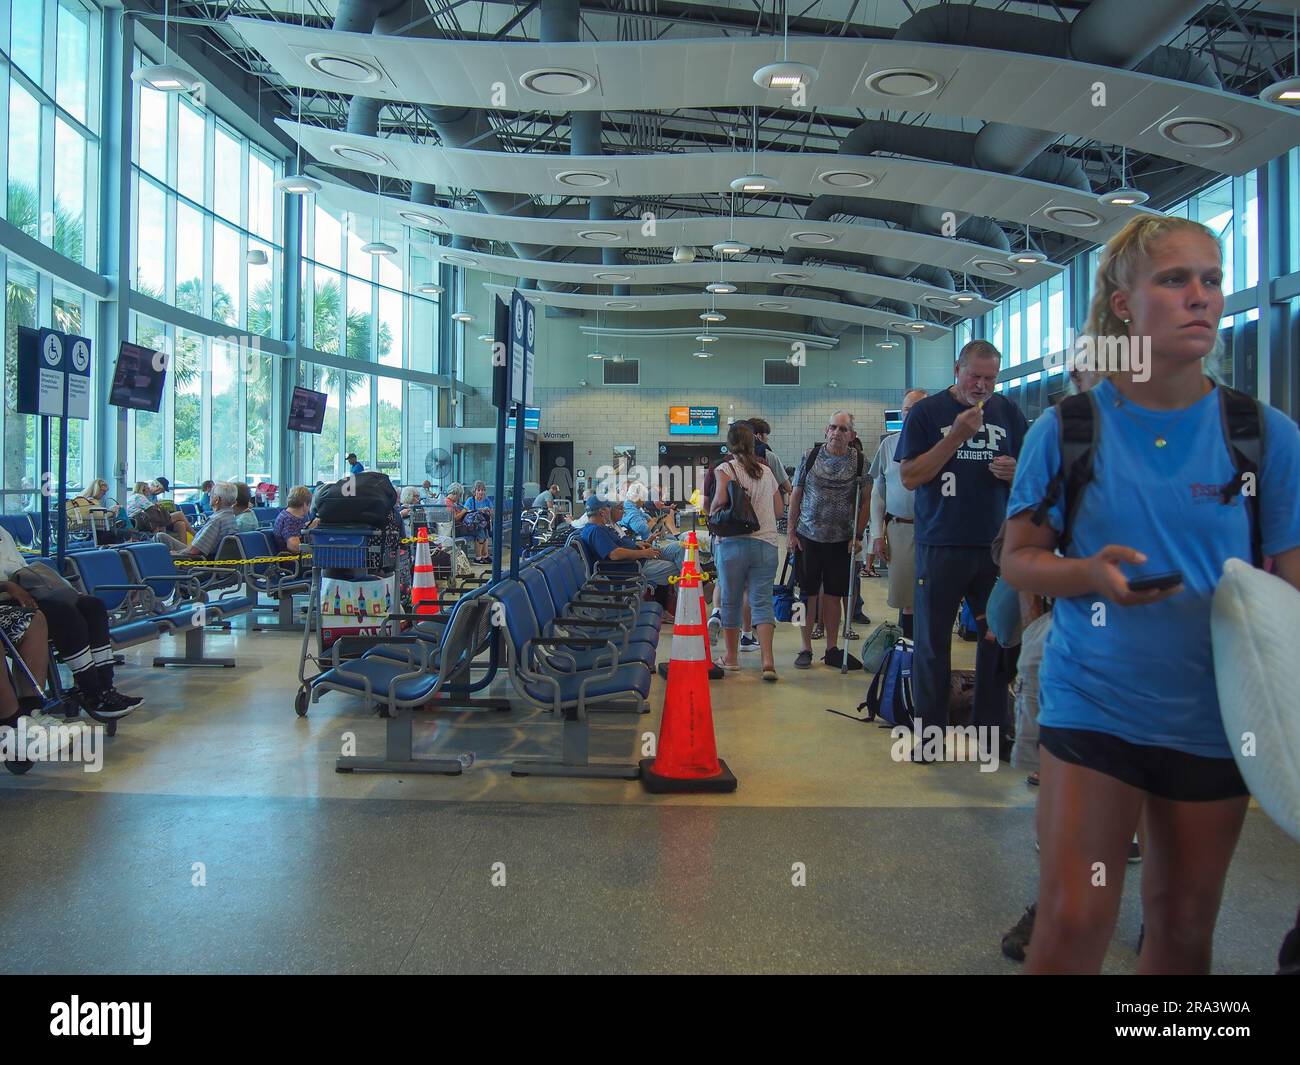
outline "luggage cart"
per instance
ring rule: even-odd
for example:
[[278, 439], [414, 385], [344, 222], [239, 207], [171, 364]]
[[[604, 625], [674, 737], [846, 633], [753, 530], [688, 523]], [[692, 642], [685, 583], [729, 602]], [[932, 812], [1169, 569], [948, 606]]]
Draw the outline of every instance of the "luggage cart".
[[[409, 551], [401, 544], [401, 527], [319, 526], [303, 535], [311, 554], [311, 578], [298, 673], [300, 684], [293, 706], [298, 716], [305, 716], [310, 705], [312, 685], [316, 677], [346, 658], [358, 657], [377, 641], [371, 636], [339, 636], [328, 649], [325, 644], [322, 586], [326, 577], [354, 580], [390, 580], [392, 610], [375, 616], [375, 629], [388, 630], [392, 625], [387, 613], [407, 614], [404, 596], [410, 585], [411, 561]], [[308, 677], [308, 662], [315, 666], [315, 673]]]

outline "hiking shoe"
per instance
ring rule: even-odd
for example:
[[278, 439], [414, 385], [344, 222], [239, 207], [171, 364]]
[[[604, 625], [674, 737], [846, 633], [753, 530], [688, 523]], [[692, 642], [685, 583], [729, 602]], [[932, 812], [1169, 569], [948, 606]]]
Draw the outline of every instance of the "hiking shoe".
[[822, 623], [816, 623], [813, 628], [811, 634], [811, 639], [816, 640], [824, 639], [824, 629]]
[[1028, 907], [1017, 923], [1002, 937], [1001, 948], [1003, 955], [1011, 960], [1021, 962], [1025, 961], [1025, 952], [1030, 942], [1035, 921], [1036, 903]]
[[742, 633], [739, 639], [739, 649], [742, 651], [757, 651], [759, 648], [759, 642], [756, 637], [747, 633]]
[[[827, 651], [821, 660], [827, 665], [837, 669], [843, 667], [844, 657], [844, 652], [842, 648], [835, 647]], [[848, 654], [848, 667], [850, 671], [863, 669], [863, 663], [851, 654]]]
[[812, 662], [812, 652], [808, 650], [804, 650], [797, 655], [794, 661], [794, 667], [798, 669], [807, 669], [811, 668]]

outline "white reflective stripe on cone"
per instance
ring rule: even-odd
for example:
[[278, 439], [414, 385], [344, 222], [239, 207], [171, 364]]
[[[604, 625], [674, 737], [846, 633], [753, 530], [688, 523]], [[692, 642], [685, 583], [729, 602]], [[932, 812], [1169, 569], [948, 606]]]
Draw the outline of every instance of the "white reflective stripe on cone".
[[706, 661], [705, 641], [703, 635], [679, 635], [675, 633], [672, 638], [671, 661]]

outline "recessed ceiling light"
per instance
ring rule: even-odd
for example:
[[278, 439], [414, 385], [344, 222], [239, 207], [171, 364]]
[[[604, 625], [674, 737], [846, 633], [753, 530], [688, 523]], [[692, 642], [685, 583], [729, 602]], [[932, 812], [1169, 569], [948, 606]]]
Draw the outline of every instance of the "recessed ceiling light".
[[306, 195], [315, 193], [321, 190], [323, 184], [315, 179], [304, 175], [292, 175], [281, 178], [273, 183], [276, 189], [291, 195]]
[[629, 281], [633, 278], [631, 274], [615, 272], [598, 272], [593, 275], [594, 280], [609, 282], [622, 282]]
[[760, 301], [755, 305], [759, 308], [771, 310], [789, 310], [789, 304], [776, 301]]
[[612, 179], [608, 174], [592, 171], [564, 171], [555, 175], [555, 180], [559, 183], [570, 187], [587, 188], [602, 187], [611, 183]]
[[809, 85], [818, 79], [818, 71], [816, 67], [806, 64], [789, 61], [769, 64], [758, 69], [753, 76], [754, 82], [762, 88], [772, 90], [790, 92]]
[[391, 167], [391, 161], [385, 156], [377, 152], [351, 145], [343, 144], [331, 144], [327, 150], [336, 157], [347, 162], [369, 167]]
[[1036, 265], [1045, 261], [1047, 256], [1040, 252], [1032, 250], [1022, 250], [1013, 252], [1008, 255], [1009, 260], [1018, 265], [1025, 266]]
[[357, 84], [367, 84], [381, 79], [383, 73], [370, 61], [339, 54], [319, 52], [306, 55], [305, 62], [310, 68], [330, 78]]
[[751, 250], [750, 246], [739, 241], [728, 239], [717, 243], [712, 246], [714, 254], [732, 256], [744, 254]]
[[595, 83], [595, 79], [585, 72], [568, 68], [543, 68], [526, 72], [518, 78], [523, 89], [543, 95], [552, 96], [574, 96], [589, 91]]
[[718, 323], [726, 320], [726, 316], [716, 311], [709, 311], [699, 314], [700, 320], [712, 323]]
[[132, 72], [131, 77], [133, 81], [161, 92], [191, 92], [202, 82], [195, 75], [181, 67], [170, 64], [156, 64], [141, 67]]
[[363, 244], [360, 250], [364, 253], [374, 256], [388, 256], [396, 254], [398, 249], [392, 245], [382, 241], [376, 241]]
[[431, 283], [417, 285], [417, 291], [422, 294], [435, 295], [443, 294], [444, 290], [443, 286]]
[[1259, 98], [1265, 102], [1293, 107], [1300, 106], [1300, 77], [1294, 77], [1273, 83], [1260, 92]]
[[916, 97], [932, 93], [942, 85], [942, 79], [930, 72], [918, 69], [902, 68], [891, 68], [874, 73], [865, 79], [865, 85], [868, 90], [882, 95], [898, 97]]
[[428, 228], [445, 229], [446, 225], [443, 219], [431, 214], [413, 210], [399, 210], [397, 215], [404, 220], [415, 225]]
[[474, 267], [478, 265], [477, 260], [471, 257], [467, 256], [450, 253], [442, 253], [442, 260], [449, 264], [467, 267]]
[[695, 357], [704, 359], [712, 357], [710, 352], [701, 350], [694, 353]]
[[877, 179], [872, 175], [852, 170], [844, 170], [838, 169], [826, 171], [818, 175], [817, 179], [827, 185], [839, 188], [864, 188], [875, 184]]
[[986, 259], [977, 259], [972, 261], [971, 265], [975, 270], [998, 276], [1008, 277], [1017, 274], [1018, 270], [1007, 263]]
[[834, 243], [838, 238], [834, 235], [817, 231], [801, 231], [791, 234], [791, 239], [801, 244], [816, 245], [826, 245]]
[[1179, 117], [1163, 121], [1158, 127], [1160, 134], [1168, 140], [1181, 147], [1209, 149], [1225, 147], [1237, 141], [1240, 135], [1238, 131], [1221, 121], [1197, 117]]
[[806, 273], [790, 271], [779, 271], [771, 273], [771, 277], [776, 280], [794, 282], [807, 280], [811, 275]]
[[730, 294], [737, 292], [737, 287], [733, 284], [726, 282], [716, 282], [706, 285], [706, 291], [710, 293], [719, 294]]
[[954, 298], [929, 295], [923, 298], [927, 305], [940, 310], [951, 311], [955, 311], [959, 309], [959, 305]]
[[704, 344], [716, 342], [719, 338], [715, 335], [707, 334], [699, 334], [701, 335], [696, 335], [694, 339], [699, 343], [704, 343]]
[[464, 311], [457, 311], [452, 314], [451, 317], [454, 321], [465, 323], [471, 322], [474, 320], [474, 316]]
[[773, 178], [759, 174], [748, 174], [730, 181], [730, 186], [734, 191], [750, 193], [758, 193], [772, 191], [778, 187], [778, 182]]
[[977, 294], [968, 291], [964, 291], [956, 294], [953, 298], [958, 304], [965, 304], [973, 302], [979, 298]]
[[1135, 188], [1125, 187], [1097, 196], [1100, 203], [1110, 206], [1136, 206], [1146, 202], [1149, 198], [1147, 194]]
[[1060, 224], [1075, 228], [1089, 228], [1101, 224], [1101, 216], [1082, 208], [1071, 206], [1053, 206], [1045, 209], [1043, 213], [1046, 217]]
[[270, 261], [265, 250], [258, 248], [250, 248], [246, 254], [246, 261], [248, 265], [259, 266], [265, 265]]
[[591, 242], [600, 243], [611, 243], [619, 241], [623, 239], [623, 234], [615, 231], [603, 230], [581, 230], [577, 233], [580, 238]]
[[639, 306], [638, 302], [626, 300], [611, 300], [604, 302], [603, 306], [608, 309], [634, 309]]

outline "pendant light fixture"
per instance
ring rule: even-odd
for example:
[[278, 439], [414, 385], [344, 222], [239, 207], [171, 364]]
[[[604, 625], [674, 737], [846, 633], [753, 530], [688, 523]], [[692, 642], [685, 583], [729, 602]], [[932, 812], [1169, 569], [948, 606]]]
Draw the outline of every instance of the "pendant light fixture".
[[[309, 195], [320, 191], [322, 184], [315, 179], [302, 174], [302, 150], [301, 146], [302, 124], [302, 85], [298, 86], [297, 102], [298, 136], [297, 136], [295, 172], [276, 181], [274, 187], [290, 195]], [[305, 28], [305, 8], [302, 13], [302, 23]]]
[[778, 187], [778, 182], [774, 179], [757, 172], [757, 148], [758, 134], [757, 105], [753, 109], [753, 127], [751, 149], [751, 172], [735, 179], [730, 182], [731, 189], [738, 192], [757, 193], [772, 191]]
[[168, 93], [190, 93], [202, 84], [201, 80], [187, 70], [178, 65], [168, 62], [168, 37], [169, 3], [164, 0], [163, 29], [163, 63], [142, 66], [131, 73], [132, 81], [158, 91]]
[[768, 64], [755, 71], [753, 79], [761, 88], [793, 94], [806, 88], [818, 79], [819, 73], [816, 67], [809, 64], [790, 61], [788, 55], [788, 11], [787, 0], [783, 0], [783, 12], [784, 18], [782, 60], [777, 63]]
[[1293, 12], [1293, 76], [1273, 83], [1261, 91], [1259, 95], [1260, 99], [1266, 102], [1289, 107], [1300, 108], [1300, 38], [1296, 35], [1299, 29], [1300, 11]]
[[1109, 206], [1136, 206], [1146, 202], [1149, 198], [1147, 194], [1129, 185], [1126, 179], [1126, 147], [1121, 147], [1120, 188], [1098, 195], [1098, 201]]

